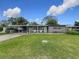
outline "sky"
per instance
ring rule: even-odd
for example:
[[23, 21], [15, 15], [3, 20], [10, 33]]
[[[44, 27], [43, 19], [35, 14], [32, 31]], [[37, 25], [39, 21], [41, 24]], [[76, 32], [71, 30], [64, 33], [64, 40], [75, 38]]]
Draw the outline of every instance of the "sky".
[[[5, 19], [5, 18], [13, 16], [13, 17], [18, 16], [22, 16], [29, 20], [30, 21], [34, 21], [38, 22], [38, 23], [42, 21], [41, 19], [46, 16], [49, 15], [56, 16], [57, 19], [58, 17], [58, 22], [61, 24], [67, 24], [65, 25], [70, 24], [74, 24], [74, 20], [75, 21], [79, 19], [79, 3], [78, 5], [79, 1], [79, 0], [0, 0], [0, 20]], [[70, 2], [73, 1], [73, 3]]]

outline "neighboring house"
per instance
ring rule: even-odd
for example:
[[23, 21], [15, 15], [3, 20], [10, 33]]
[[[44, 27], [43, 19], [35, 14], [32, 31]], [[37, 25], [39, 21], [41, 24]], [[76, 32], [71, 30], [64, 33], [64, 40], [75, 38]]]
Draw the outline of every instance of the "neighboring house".
[[78, 31], [79, 33], [79, 26], [67, 26], [67, 29], [70, 31]]

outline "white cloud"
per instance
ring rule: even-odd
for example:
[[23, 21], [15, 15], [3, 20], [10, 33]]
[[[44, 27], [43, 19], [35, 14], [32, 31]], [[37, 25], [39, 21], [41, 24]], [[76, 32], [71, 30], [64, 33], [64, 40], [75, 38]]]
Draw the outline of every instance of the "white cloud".
[[50, 7], [47, 13], [47, 15], [51, 15], [56, 16], [63, 13], [67, 10], [71, 8], [75, 7], [79, 5], [79, 0], [63, 0], [63, 4], [58, 6], [53, 5], [53, 6]]
[[12, 17], [16, 17], [20, 14], [21, 10], [20, 8], [16, 7], [15, 8], [11, 9], [13, 8], [10, 8], [3, 12], [3, 16]]

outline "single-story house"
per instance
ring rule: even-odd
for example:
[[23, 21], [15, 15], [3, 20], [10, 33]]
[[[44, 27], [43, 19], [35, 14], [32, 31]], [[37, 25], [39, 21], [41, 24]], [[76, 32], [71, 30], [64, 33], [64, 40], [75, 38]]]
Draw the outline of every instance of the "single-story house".
[[33, 33], [65, 33], [67, 31], [76, 30], [74, 31], [79, 31], [79, 26], [67, 26], [63, 25], [55, 26], [41, 25], [8, 25], [7, 27], [3, 29], [3, 32], [10, 32], [8, 33], [20, 32]]
[[66, 26], [61, 25], [59, 26], [54, 26], [42, 25], [8, 25], [6, 29], [6, 31], [11, 32], [20, 32], [33, 33], [62, 33], [66, 32]]

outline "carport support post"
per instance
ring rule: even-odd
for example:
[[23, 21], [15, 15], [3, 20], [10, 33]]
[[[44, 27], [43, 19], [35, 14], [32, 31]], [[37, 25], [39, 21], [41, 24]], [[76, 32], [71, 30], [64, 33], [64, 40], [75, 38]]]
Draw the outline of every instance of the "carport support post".
[[5, 34], [6, 30], [6, 26], [5, 28], [4, 26], [2, 32], [4, 32]]
[[19, 26], [17, 26], [18, 34], [19, 32], [19, 28], [18, 30]]
[[38, 32], [38, 25], [37, 27], [37, 34]]
[[31, 27], [27, 26], [27, 33], [30, 34], [30, 28]]

